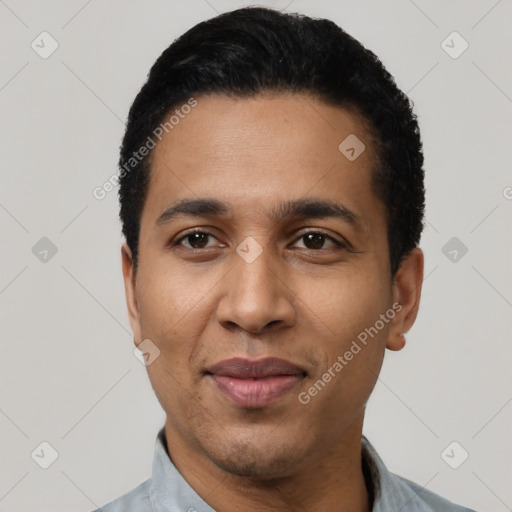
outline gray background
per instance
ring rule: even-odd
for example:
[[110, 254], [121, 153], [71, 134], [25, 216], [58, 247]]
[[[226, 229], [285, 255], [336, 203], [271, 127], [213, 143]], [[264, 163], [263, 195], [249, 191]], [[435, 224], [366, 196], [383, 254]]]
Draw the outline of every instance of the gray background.
[[[0, 0], [1, 79], [0, 84], [2, 166], [0, 196], [1, 261], [0, 272], [0, 322], [3, 337], [0, 364], [0, 502], [1, 511], [88, 511], [126, 492], [150, 476], [155, 434], [165, 418], [150, 387], [144, 366], [134, 357], [131, 333], [127, 319], [120, 263], [121, 238], [116, 189], [100, 202], [91, 192], [114, 174], [127, 111], [153, 62], [174, 38], [199, 21], [249, 3], [220, 0], [166, 1], [28, 1]], [[421, 245], [426, 255], [426, 273], [421, 311], [403, 352], [387, 353], [383, 371], [368, 406], [365, 432], [391, 470], [451, 499], [481, 511], [512, 511], [512, 410], [510, 325], [512, 302], [511, 242], [512, 178], [510, 171], [512, 140], [511, 1], [293, 1], [285, 0], [262, 4], [332, 19], [380, 56], [403, 90], [413, 99], [421, 127], [426, 158], [427, 222]], [[48, 469], [42, 469], [30, 456], [43, 440], [51, 444], [60, 456]], [[60, 47], [45, 60], [31, 48], [32, 41], [49, 50], [51, 41], [38, 36], [46, 30]], [[446, 38], [456, 30], [470, 45], [457, 59], [447, 54], [461, 51], [462, 39]], [[57, 247], [57, 254], [40, 252], [48, 245], [45, 236]], [[461, 461], [464, 449], [470, 456], [457, 470], [449, 467]], [[446, 457], [441, 454], [452, 441], [459, 443]], [[462, 257], [461, 242], [469, 249]]]

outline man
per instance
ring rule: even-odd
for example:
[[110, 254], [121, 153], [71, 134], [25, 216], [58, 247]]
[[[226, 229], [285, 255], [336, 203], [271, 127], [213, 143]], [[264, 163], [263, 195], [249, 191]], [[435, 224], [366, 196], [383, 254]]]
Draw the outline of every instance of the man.
[[365, 406], [377, 380], [385, 350], [401, 350], [418, 313], [423, 275], [423, 252], [418, 248], [424, 211], [423, 158], [418, 125], [407, 97], [398, 88], [377, 57], [332, 22], [260, 8], [246, 8], [220, 15], [189, 30], [160, 55], [131, 108], [120, 155], [120, 214], [126, 241], [121, 250], [128, 310], [135, 343], [144, 354], [150, 381], [166, 414], [166, 423], [157, 436], [152, 478], [104, 507], [102, 511], [245, 512], [278, 511], [468, 511], [388, 471], [369, 441], [362, 434]]

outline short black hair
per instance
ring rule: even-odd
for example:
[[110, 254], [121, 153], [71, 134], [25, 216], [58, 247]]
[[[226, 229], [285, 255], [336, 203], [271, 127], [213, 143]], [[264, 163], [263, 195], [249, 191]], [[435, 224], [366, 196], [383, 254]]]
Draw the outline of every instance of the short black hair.
[[154, 63], [146, 81], [131, 106], [120, 152], [119, 199], [122, 228], [136, 271], [141, 217], [150, 179], [151, 151], [142, 156], [137, 152], [151, 140], [155, 130], [176, 106], [188, 103], [193, 96], [218, 94], [246, 99], [265, 92], [308, 94], [330, 105], [343, 107], [361, 114], [374, 143], [378, 163], [372, 171], [372, 184], [375, 194], [385, 204], [391, 276], [395, 275], [402, 259], [419, 243], [423, 226], [425, 199], [422, 142], [412, 102], [397, 86], [395, 80], [375, 54], [331, 21], [259, 7], [248, 7], [224, 13], [194, 26], [171, 44]]

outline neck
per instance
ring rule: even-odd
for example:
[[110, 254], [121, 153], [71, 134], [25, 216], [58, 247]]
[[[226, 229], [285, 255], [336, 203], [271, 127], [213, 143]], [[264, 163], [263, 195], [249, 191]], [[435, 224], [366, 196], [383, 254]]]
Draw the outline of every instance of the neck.
[[259, 479], [240, 476], [229, 473], [220, 468], [202, 451], [192, 446], [184, 440], [167, 420], [165, 428], [169, 454], [174, 465], [199, 496], [215, 510], [221, 512], [294, 512], [298, 510], [305, 512], [338, 511], [371, 512], [372, 504], [363, 473], [361, 452], [362, 419], [345, 431], [335, 444], [316, 452], [295, 471], [287, 476], [273, 479]]

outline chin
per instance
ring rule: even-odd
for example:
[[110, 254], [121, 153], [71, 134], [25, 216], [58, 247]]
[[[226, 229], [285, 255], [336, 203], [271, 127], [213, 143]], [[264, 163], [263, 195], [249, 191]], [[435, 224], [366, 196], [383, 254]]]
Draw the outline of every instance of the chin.
[[294, 445], [269, 445], [263, 442], [261, 446], [257, 446], [254, 441], [239, 441], [228, 440], [225, 444], [219, 443], [211, 447], [203, 447], [205, 454], [222, 470], [233, 475], [261, 480], [273, 480], [286, 477], [297, 471], [297, 465], [303, 461], [305, 454]]

